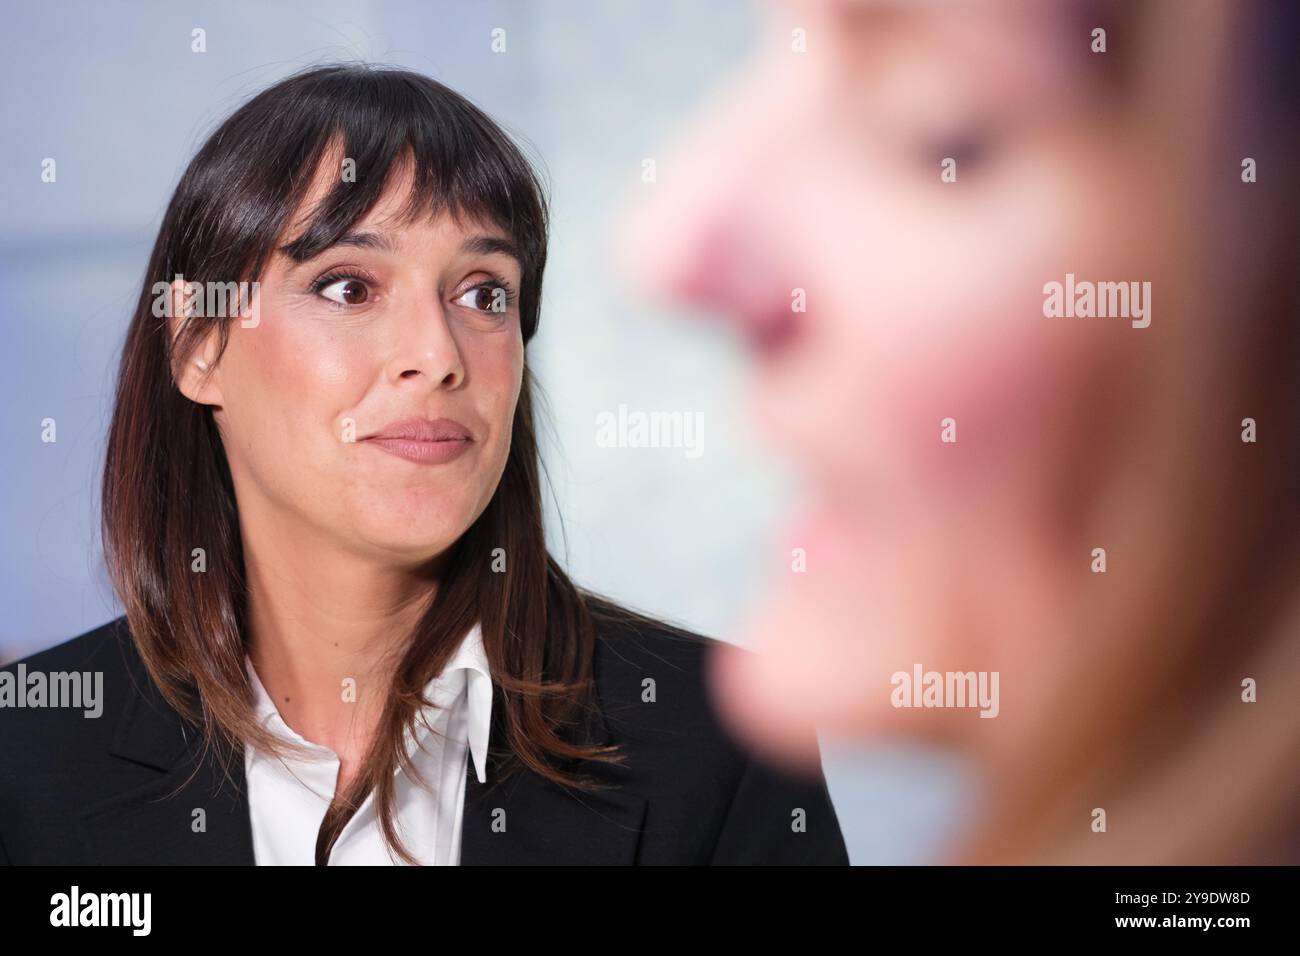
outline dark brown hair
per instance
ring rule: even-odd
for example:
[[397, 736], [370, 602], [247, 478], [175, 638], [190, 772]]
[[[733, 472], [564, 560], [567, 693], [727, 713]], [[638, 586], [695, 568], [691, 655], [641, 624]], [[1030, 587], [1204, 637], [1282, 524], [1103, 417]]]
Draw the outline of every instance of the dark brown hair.
[[[175, 371], [215, 324], [224, 351], [231, 315], [187, 318], [175, 337], [152, 307], [154, 286], [180, 276], [197, 283], [255, 281], [263, 272], [321, 159], [335, 143], [355, 162], [355, 182], [337, 182], [287, 252], [300, 262], [333, 244], [380, 200], [393, 167], [414, 160], [408, 215], [446, 213], [491, 220], [508, 234], [521, 256], [520, 320], [525, 344], [536, 333], [548, 231], [544, 192], [532, 167], [509, 137], [470, 101], [424, 75], [350, 63], [309, 69], [270, 87], [239, 108], [205, 142], [179, 181], [162, 221], [123, 350], [104, 469], [102, 521], [106, 563], [145, 666], [166, 697], [227, 769], [240, 744], [282, 754], [286, 748], [256, 721], [244, 660], [247, 636], [245, 572], [233, 484], [212, 408], [189, 400], [176, 388]], [[403, 741], [426, 702], [423, 693], [476, 621], [480, 623], [495, 688], [493, 722], [509, 745], [493, 783], [522, 766], [565, 786], [598, 787], [571, 764], [585, 759], [619, 763], [617, 747], [597, 747], [580, 736], [596, 705], [593, 686], [594, 612], [619, 610], [576, 587], [548, 552], [544, 537], [532, 379], [526, 366], [501, 483], [485, 511], [454, 546], [433, 598], [399, 661], [373, 746], [354, 782], [327, 811], [315, 851], [323, 864], [345, 823], [373, 788], [384, 839], [406, 862], [415, 862], [394, 829], [394, 769], [413, 771]], [[206, 572], [190, 569], [194, 548], [207, 551]], [[489, 569], [496, 547], [509, 557], [503, 574]]]

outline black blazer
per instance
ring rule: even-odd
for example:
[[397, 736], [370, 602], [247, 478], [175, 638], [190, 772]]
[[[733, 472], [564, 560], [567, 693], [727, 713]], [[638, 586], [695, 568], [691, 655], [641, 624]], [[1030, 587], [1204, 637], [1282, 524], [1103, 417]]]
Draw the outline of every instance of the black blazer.
[[[469, 760], [460, 864], [848, 864], [846, 848], [821, 772], [803, 778], [776, 769], [746, 753], [724, 729], [705, 692], [703, 665], [711, 640], [669, 629], [600, 623], [594, 667], [602, 714], [595, 738], [624, 745], [625, 768], [583, 768], [619, 787], [599, 792], [566, 791], [524, 768], [497, 786], [501, 722], [494, 717], [486, 784], [480, 784]], [[0, 862], [12, 864], [254, 864], [242, 758], [234, 760], [229, 779], [210, 756], [180, 793], [170, 794], [195, 770], [198, 736], [164, 700], [149, 677], [122, 618], [24, 660], [27, 671], [103, 671], [102, 715], [87, 719], [81, 709], [0, 707]], [[657, 701], [642, 703], [642, 681], [654, 678]], [[193, 811], [206, 809], [206, 832], [192, 832]], [[506, 832], [493, 832], [494, 809], [505, 809]], [[792, 825], [803, 811], [803, 829]]]

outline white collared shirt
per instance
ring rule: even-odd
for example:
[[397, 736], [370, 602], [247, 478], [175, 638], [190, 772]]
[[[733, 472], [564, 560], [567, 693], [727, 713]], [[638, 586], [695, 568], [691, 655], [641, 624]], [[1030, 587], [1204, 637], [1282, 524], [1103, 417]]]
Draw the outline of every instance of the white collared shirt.
[[[478, 780], [484, 784], [492, 705], [492, 682], [478, 624], [469, 631], [444, 671], [428, 685], [425, 696], [439, 706], [423, 712], [417, 720], [417, 734], [406, 734], [407, 753], [413, 755], [416, 769], [433, 792], [422, 787], [396, 768], [395, 822], [405, 848], [424, 865], [459, 865], [468, 751], [472, 755]], [[340, 762], [333, 750], [305, 740], [284, 722], [247, 656], [244, 660], [254, 689], [257, 718], [275, 734], [312, 750], [312, 758], [280, 760], [245, 746], [245, 765], [255, 861], [257, 865], [314, 865], [318, 830], [335, 792]], [[330, 855], [329, 865], [401, 865], [401, 859], [390, 854], [380, 828], [371, 793], [343, 829]]]

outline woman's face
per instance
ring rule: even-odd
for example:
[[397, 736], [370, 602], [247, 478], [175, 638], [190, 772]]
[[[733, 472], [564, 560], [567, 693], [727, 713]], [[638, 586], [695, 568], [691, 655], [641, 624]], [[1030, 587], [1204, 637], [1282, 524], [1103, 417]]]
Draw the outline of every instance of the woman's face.
[[[413, 567], [437, 555], [455, 542], [487, 507], [505, 468], [523, 369], [523, 348], [517, 299], [522, 267], [511, 254], [484, 250], [480, 237], [507, 238], [488, 223], [457, 223], [448, 215], [402, 224], [399, 214], [410, 183], [409, 171], [395, 176], [382, 200], [340, 243], [303, 263], [277, 253], [262, 276], [256, 318], [230, 322], [229, 344], [206, 385], [196, 377], [186, 390], [197, 400], [214, 404], [244, 526], [268, 525], [300, 548], [331, 542], [349, 551]], [[297, 237], [308, 210], [333, 185], [328, 174], [340, 164], [322, 163], [316, 182], [281, 245]], [[439, 442], [381, 438], [393, 423], [414, 419], [444, 422], [426, 436]]]
[[[1191, 322], [1196, 278], [1176, 274], [1180, 244], [1174, 211], [1195, 182], [1197, 153], [1157, 112], [1120, 108], [1097, 76], [1090, 26], [1066, 21], [1055, 4], [997, 3], [943, 7], [865, 2], [771, 6], [764, 50], [659, 160], [660, 181], [625, 221], [620, 261], [638, 284], [723, 315], [754, 346], [752, 408], [764, 437], [793, 458], [808, 480], [809, 506], [772, 563], [792, 566], [786, 547], [806, 550], [806, 572], [787, 571], [738, 636], [768, 656], [722, 673], [721, 691], [734, 711], [775, 745], [797, 716], [832, 730], [924, 726], [945, 734], [1014, 735], [1089, 654], [1105, 653], [1108, 632], [1088, 632], [1097, 606], [1129, 600], [1142, 573], [1129, 564], [1107, 594], [1090, 571], [1092, 548], [1106, 546], [1137, 565], [1143, 503], [1160, 494], [1119, 464], [1148, 438], [1172, 330]], [[1003, 720], [979, 720], [971, 710], [919, 714], [892, 708], [890, 676], [920, 663], [925, 670], [1000, 671]], [[1094, 281], [1151, 282], [1154, 320], [1144, 329], [1125, 318], [1047, 318], [1043, 286], [1068, 274]], [[1163, 67], [1158, 55], [1132, 69], [1135, 88]], [[1193, 123], [1196, 91], [1172, 113]], [[806, 30], [807, 53], [797, 52], [795, 28]], [[947, 158], [955, 159], [955, 182], [941, 176]]]

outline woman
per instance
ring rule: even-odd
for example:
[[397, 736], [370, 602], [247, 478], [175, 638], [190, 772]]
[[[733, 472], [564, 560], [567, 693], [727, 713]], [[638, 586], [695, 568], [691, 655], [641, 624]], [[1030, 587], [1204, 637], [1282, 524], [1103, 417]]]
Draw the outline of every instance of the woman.
[[[1300, 79], [1294, 48], [1300, 12], [1296, 4], [1229, 0], [926, 3], [772, 4], [759, 53], [658, 160], [663, 180], [626, 224], [624, 264], [640, 283], [670, 298], [725, 315], [756, 352], [752, 403], [764, 434], [803, 466], [813, 498], [782, 548], [800, 548], [807, 569], [770, 587], [740, 640], [761, 654], [720, 651], [714, 674], [723, 710], [749, 738], [798, 754], [806, 742], [785, 732], [795, 719], [855, 738], [915, 735], [970, 755], [983, 786], [960, 806], [966, 827], [943, 858], [952, 862], [1173, 864], [1300, 861], [1300, 527], [1300, 389], [1297, 137]], [[922, 696], [933, 673], [986, 677], [989, 701]]]
[[0, 851], [9, 863], [407, 864], [848, 862], [819, 768], [797, 776], [773, 769], [735, 746], [717, 722], [703, 689], [702, 660], [708, 641], [622, 610], [575, 587], [545, 549], [527, 346], [537, 329], [548, 230], [543, 198], [532, 168], [500, 128], [464, 98], [424, 76], [395, 70], [339, 65], [301, 72], [256, 96], [222, 124], [190, 163], [166, 211], [124, 349], [104, 471], [103, 532], [107, 562], [124, 617], [7, 669], [23, 686], [55, 686], [60, 673], [103, 674], [102, 715], [66, 708], [4, 709], [0, 749]]

